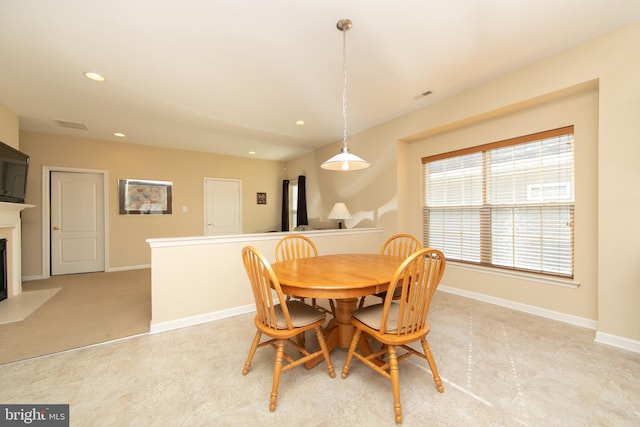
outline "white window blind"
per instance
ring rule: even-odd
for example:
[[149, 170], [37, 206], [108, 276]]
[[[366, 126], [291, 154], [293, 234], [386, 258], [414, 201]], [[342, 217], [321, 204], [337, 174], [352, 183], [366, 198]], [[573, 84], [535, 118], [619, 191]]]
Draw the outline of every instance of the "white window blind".
[[556, 275], [573, 278], [574, 230], [574, 153], [573, 126], [562, 128], [439, 155], [423, 158], [424, 198], [423, 216], [425, 245], [443, 250], [447, 259], [483, 265]]

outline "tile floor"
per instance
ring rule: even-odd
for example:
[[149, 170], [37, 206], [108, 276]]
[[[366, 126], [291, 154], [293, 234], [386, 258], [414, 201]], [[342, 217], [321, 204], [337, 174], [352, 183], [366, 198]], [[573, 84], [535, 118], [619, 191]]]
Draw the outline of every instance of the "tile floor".
[[[331, 380], [323, 363], [310, 371], [300, 367], [282, 374], [276, 412], [268, 411], [274, 352], [267, 348], [259, 349], [248, 376], [242, 376], [241, 371], [254, 331], [251, 314], [159, 334], [138, 337], [0, 366], [0, 403], [69, 403], [71, 426], [395, 426], [390, 382], [354, 360], [347, 380], [339, 378], [346, 351], [339, 349], [331, 353], [337, 376]], [[592, 331], [448, 294], [438, 291], [429, 317], [433, 328], [428, 338], [446, 389], [442, 394], [437, 392], [426, 362], [414, 357], [400, 364], [400, 376], [404, 426], [640, 426], [640, 355], [594, 342]]]

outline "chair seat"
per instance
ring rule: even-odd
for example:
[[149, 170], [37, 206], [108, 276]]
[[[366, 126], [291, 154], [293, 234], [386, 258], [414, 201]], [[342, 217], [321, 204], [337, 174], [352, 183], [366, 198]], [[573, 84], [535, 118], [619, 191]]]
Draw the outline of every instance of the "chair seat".
[[[352, 316], [369, 327], [375, 330], [380, 330], [382, 326], [381, 322], [384, 305], [383, 303], [365, 307], [352, 312]], [[392, 333], [397, 332], [397, 321], [399, 305], [395, 303], [392, 303], [389, 312], [386, 333]]]
[[[384, 303], [369, 306], [357, 310], [352, 313], [352, 317], [358, 320], [372, 329], [380, 331], [381, 327], [382, 315], [384, 308]], [[394, 334], [398, 332], [398, 319], [400, 307], [400, 303], [392, 302], [390, 306], [388, 314], [387, 326], [385, 333], [390, 334]], [[426, 330], [429, 330], [428, 325]], [[404, 334], [404, 327], [402, 331]]]
[[[324, 319], [326, 317], [325, 313], [299, 301], [289, 301], [287, 304], [293, 328], [298, 328], [303, 327]], [[278, 304], [274, 307], [276, 314], [276, 329], [287, 329], [287, 325], [280, 304]]]

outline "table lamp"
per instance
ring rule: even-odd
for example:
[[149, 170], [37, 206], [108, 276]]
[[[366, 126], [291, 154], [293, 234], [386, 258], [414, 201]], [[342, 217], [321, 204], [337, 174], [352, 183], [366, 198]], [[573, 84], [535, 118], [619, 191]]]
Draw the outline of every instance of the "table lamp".
[[[345, 204], [338, 202], [340, 203], [335, 203], [328, 216], [329, 219], [339, 219], [337, 220], [351, 219], [351, 215]], [[338, 228], [341, 229], [343, 228], [343, 222], [338, 220]]]

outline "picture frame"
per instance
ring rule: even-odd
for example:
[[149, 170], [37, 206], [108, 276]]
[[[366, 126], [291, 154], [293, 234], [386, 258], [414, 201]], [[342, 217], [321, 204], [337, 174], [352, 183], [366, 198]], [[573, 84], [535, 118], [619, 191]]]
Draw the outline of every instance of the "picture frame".
[[135, 179], [119, 179], [118, 183], [119, 191], [119, 213], [124, 215], [137, 214], [154, 214], [158, 215], [167, 214], [172, 214], [172, 182], [168, 181], [141, 180]]
[[257, 195], [257, 204], [267, 204], [267, 193], [263, 192], [258, 192]]

